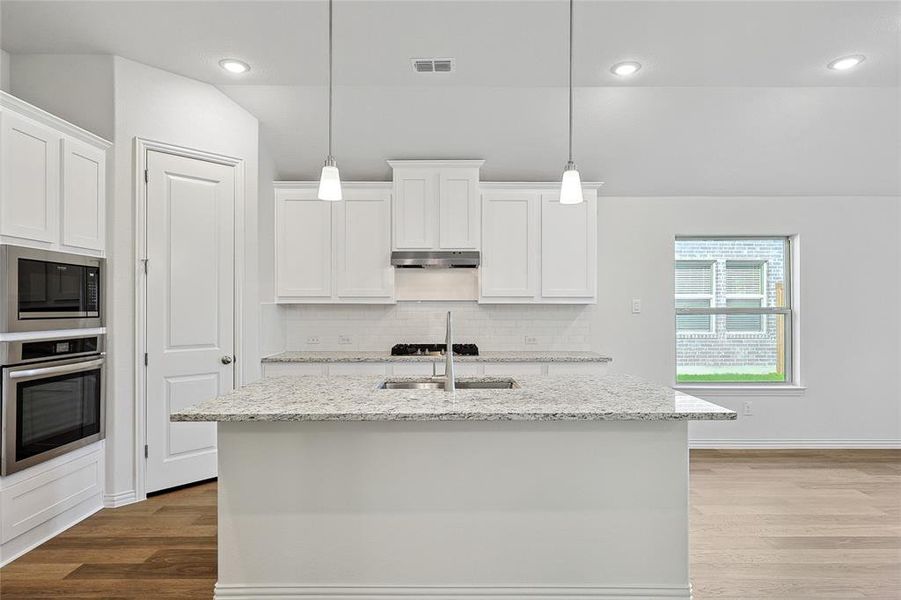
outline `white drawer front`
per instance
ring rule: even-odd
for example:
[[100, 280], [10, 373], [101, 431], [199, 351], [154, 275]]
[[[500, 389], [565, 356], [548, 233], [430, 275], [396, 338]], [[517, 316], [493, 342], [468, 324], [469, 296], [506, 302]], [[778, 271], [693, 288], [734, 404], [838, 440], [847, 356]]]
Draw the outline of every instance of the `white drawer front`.
[[331, 376], [371, 375], [379, 375], [384, 376], [387, 371], [387, 363], [330, 363], [328, 366], [328, 374]]
[[263, 368], [264, 377], [291, 376], [314, 375], [325, 375], [326, 372], [324, 363], [264, 363]]

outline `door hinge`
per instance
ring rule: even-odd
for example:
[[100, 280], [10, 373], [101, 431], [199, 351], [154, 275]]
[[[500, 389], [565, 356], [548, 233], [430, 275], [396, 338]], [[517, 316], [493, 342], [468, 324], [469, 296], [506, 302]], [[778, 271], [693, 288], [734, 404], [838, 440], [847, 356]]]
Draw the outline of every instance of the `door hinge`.
[[149, 446], [145, 444], [144, 447], [144, 455], [145, 459], [149, 457]]
[[141, 259], [141, 260], [143, 264], [143, 268], [145, 275], [148, 273], [148, 267], [149, 259], [143, 258], [145, 259]]
[[149, 358], [148, 353], [144, 353], [144, 365], [147, 366], [148, 366], [149, 362]]
[[144, 172], [144, 177], [145, 183], [149, 183], [149, 170], [145, 169]]

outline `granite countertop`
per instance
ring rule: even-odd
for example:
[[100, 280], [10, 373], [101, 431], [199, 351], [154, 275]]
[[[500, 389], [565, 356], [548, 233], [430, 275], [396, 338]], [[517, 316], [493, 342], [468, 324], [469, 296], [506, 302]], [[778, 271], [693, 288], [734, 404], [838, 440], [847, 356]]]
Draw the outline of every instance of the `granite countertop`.
[[[386, 352], [360, 351], [288, 351], [263, 358], [262, 363], [332, 363], [336, 362], [349, 363], [395, 362], [426, 362], [445, 361], [445, 356], [392, 356]], [[583, 362], [600, 363], [611, 362], [612, 358], [591, 352], [580, 351], [495, 351], [493, 352], [483, 352], [478, 356], [454, 356], [454, 362], [542, 362], [583, 363]]]
[[[263, 379], [224, 395], [172, 414], [171, 421], [386, 421], [409, 420], [434, 421], [493, 420], [530, 421], [595, 420], [731, 420], [736, 418], [735, 412], [695, 397], [627, 375], [592, 376], [530, 376], [513, 378], [521, 387], [510, 390], [458, 390], [453, 394], [438, 390], [386, 390], [377, 388], [386, 378], [367, 376], [329, 377], [315, 376], [281, 377]], [[458, 381], [488, 381], [499, 377], [458, 378]], [[392, 382], [417, 378], [391, 377]]]

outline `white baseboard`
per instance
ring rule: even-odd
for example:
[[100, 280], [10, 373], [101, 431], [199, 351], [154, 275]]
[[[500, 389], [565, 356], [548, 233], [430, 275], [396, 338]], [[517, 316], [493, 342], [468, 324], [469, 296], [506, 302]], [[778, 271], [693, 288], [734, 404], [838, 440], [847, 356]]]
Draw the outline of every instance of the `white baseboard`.
[[699, 439], [689, 441], [689, 448], [694, 449], [901, 449], [901, 439]]
[[624, 586], [524, 587], [394, 586], [334, 586], [217, 584], [215, 588], [214, 600], [463, 600], [671, 600], [691, 600], [690, 586]]
[[106, 508], [115, 508], [127, 505], [132, 503], [137, 502], [136, 490], [130, 490], [125, 492], [121, 492], [116, 494], [103, 494], [103, 506]]

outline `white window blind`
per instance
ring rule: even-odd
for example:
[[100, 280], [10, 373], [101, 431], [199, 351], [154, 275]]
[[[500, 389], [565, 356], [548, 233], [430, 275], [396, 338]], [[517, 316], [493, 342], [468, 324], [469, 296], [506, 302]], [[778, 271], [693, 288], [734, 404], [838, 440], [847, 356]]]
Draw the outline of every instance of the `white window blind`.
[[[725, 266], [725, 306], [731, 308], [759, 308], [765, 306], [766, 283], [765, 262], [734, 261], [728, 260]], [[762, 315], [738, 315], [732, 314], [725, 317], [725, 327], [727, 332], [748, 333], [764, 333], [766, 329], [766, 317]]]
[[[713, 304], [715, 293], [715, 263], [711, 261], [677, 261], [675, 268], [675, 302], [676, 308], [710, 308]], [[709, 315], [679, 315], [676, 320], [676, 328], [678, 333], [711, 333], [714, 329], [714, 318]]]

